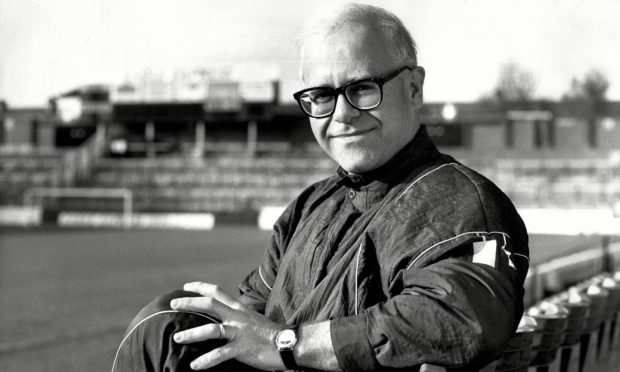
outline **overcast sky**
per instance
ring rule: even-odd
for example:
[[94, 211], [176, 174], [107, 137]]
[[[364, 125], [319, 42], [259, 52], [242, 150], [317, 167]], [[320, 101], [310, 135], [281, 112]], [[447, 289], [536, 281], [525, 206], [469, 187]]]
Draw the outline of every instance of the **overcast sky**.
[[[299, 87], [296, 77], [298, 58], [294, 40], [306, 16], [315, 6], [336, 1], [252, 0], [0, 0], [0, 99], [4, 99], [12, 106], [37, 106], [46, 104], [49, 97], [81, 85], [95, 83], [115, 84], [149, 69], [153, 71], [189, 70], [201, 67], [216, 69], [228, 66], [239, 66], [240, 75], [276, 77], [283, 81], [282, 96], [287, 97]], [[425, 96], [427, 101], [471, 101], [492, 90], [502, 64], [513, 62], [532, 72], [537, 82], [537, 96], [558, 99], [568, 88], [572, 77], [582, 77], [590, 69], [597, 68], [606, 74], [611, 83], [608, 98], [620, 100], [620, 0], [386, 0], [365, 2], [383, 6], [399, 15], [418, 42], [420, 64], [427, 69]]]

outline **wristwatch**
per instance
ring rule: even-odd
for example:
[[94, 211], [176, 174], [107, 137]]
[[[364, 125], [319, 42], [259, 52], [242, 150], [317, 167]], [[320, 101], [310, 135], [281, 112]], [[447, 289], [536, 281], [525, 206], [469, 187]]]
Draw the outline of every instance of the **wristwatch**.
[[275, 341], [276, 347], [281, 356], [283, 362], [287, 369], [292, 370], [300, 369], [300, 368], [295, 361], [293, 353], [294, 346], [295, 346], [298, 340], [297, 337], [297, 326], [293, 326], [292, 328], [288, 328], [281, 331], [276, 335]]

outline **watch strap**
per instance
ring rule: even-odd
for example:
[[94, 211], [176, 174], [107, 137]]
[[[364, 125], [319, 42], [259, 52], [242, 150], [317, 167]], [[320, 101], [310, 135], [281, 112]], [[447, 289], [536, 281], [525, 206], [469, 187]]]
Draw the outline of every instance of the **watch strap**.
[[[299, 370], [300, 366], [296, 363], [293, 351], [294, 347], [293, 345], [293, 348], [287, 349], [280, 349], [279, 352], [281, 356], [283, 363], [288, 370]], [[294, 326], [290, 328], [288, 328], [295, 332], [296, 338], [297, 336], [298, 326]]]
[[296, 362], [294, 356], [293, 351], [294, 350], [291, 349], [287, 350], [280, 350], [280, 354], [283, 362], [286, 368], [290, 370], [295, 370], [299, 369], [299, 367]]

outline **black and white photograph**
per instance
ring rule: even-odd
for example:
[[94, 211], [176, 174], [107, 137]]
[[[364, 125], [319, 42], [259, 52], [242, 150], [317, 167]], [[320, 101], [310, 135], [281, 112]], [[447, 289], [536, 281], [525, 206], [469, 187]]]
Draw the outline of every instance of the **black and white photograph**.
[[0, 0], [0, 372], [182, 372], [333, 371], [510, 372], [620, 372], [620, 2], [615, 0], [179, 0]]

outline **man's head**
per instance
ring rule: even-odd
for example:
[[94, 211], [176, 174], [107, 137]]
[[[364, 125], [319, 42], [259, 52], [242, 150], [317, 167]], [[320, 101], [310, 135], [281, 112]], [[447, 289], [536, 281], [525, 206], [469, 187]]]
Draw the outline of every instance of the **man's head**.
[[[418, 111], [423, 102], [422, 91], [425, 71], [417, 65], [415, 44], [409, 33], [398, 18], [383, 9], [365, 5], [347, 4], [322, 13], [309, 21], [302, 36], [300, 76], [304, 88], [321, 87], [337, 88], [348, 86], [334, 97], [328, 96], [335, 93], [329, 90], [305, 91], [298, 97], [311, 113], [320, 118], [310, 117], [311, 127], [316, 138], [323, 150], [348, 172], [355, 173], [367, 172], [386, 163], [413, 138], [419, 127]], [[369, 78], [376, 78], [358, 85], [349, 83]]]

